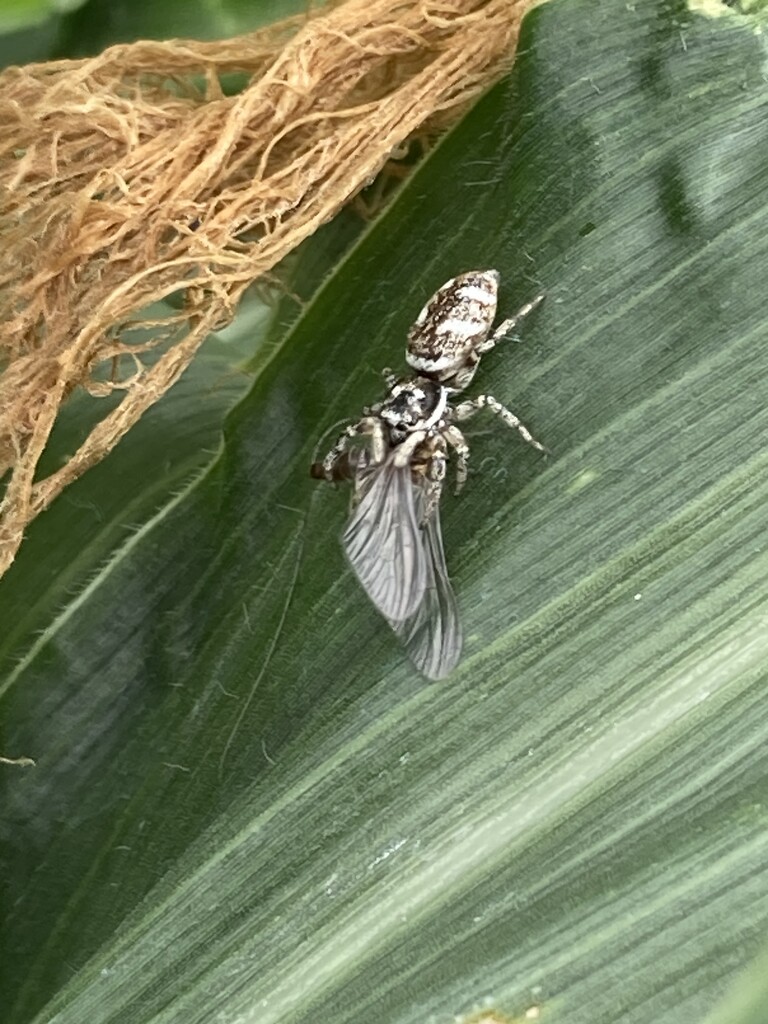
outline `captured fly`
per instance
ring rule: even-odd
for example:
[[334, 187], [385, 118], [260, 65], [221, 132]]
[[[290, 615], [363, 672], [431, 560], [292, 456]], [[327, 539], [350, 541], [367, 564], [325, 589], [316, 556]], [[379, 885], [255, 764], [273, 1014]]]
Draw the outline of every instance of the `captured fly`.
[[[429, 679], [442, 679], [451, 672], [461, 656], [462, 634], [455, 595], [449, 580], [443, 549], [438, 505], [429, 517], [425, 518], [426, 487], [422, 469], [414, 465], [398, 466], [390, 455], [381, 465], [372, 462], [370, 454], [366, 450], [346, 451], [338, 456], [333, 468], [333, 481], [351, 480], [353, 484], [352, 512], [343, 536], [343, 546], [352, 567], [369, 596], [404, 645], [416, 667]], [[322, 462], [311, 466], [312, 477], [326, 478]]]
[[[469, 448], [457, 424], [486, 406], [538, 450], [546, 451], [512, 412], [488, 394], [453, 405], [452, 398], [470, 384], [482, 354], [490, 350], [544, 299], [542, 293], [493, 330], [496, 312], [499, 275], [495, 270], [470, 271], [446, 282], [425, 305], [409, 332], [405, 358], [414, 375], [400, 379], [387, 370], [383, 373], [389, 390], [384, 400], [365, 409], [363, 418], [347, 427], [322, 462], [311, 465], [311, 476], [332, 481], [350, 480], [353, 486], [352, 511], [341, 541], [352, 568], [374, 604], [404, 644], [413, 664], [429, 679], [445, 678], [457, 664], [461, 652], [462, 636], [455, 596], [447, 574], [439, 520], [439, 502], [446, 474], [449, 447], [456, 452], [456, 492], [460, 491], [466, 481]], [[366, 448], [355, 447], [352, 440], [364, 436], [370, 440]]]

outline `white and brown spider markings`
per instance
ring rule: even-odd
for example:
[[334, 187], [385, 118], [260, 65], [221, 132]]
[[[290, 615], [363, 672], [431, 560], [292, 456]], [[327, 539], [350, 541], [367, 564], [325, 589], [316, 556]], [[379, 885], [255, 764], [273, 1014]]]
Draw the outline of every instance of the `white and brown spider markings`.
[[[466, 480], [469, 449], [458, 424], [487, 407], [538, 451], [546, 451], [515, 414], [487, 393], [454, 405], [452, 398], [471, 383], [482, 355], [511, 333], [544, 298], [541, 293], [494, 329], [499, 278], [497, 270], [469, 271], [446, 282], [425, 305], [409, 331], [405, 358], [415, 375], [400, 379], [389, 370], [383, 371], [389, 391], [384, 400], [365, 409], [362, 419], [346, 428], [322, 462], [311, 465], [311, 476], [330, 481], [353, 480], [352, 512], [342, 539], [345, 552], [365, 591], [402, 641], [415, 666], [429, 679], [445, 678], [455, 666], [461, 654], [462, 636], [455, 596], [446, 569], [439, 520], [439, 501], [445, 478], [449, 447], [456, 452], [456, 492], [460, 491]], [[362, 436], [369, 440], [365, 448], [354, 444]]]

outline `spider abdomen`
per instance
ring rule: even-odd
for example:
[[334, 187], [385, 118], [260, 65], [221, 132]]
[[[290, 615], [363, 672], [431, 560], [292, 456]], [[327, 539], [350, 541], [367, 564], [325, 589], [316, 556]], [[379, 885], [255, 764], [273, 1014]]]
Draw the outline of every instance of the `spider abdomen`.
[[466, 386], [474, 372], [478, 359], [475, 349], [486, 340], [492, 327], [496, 312], [499, 276], [495, 270], [467, 272], [448, 281], [436, 292], [422, 310], [410, 330], [407, 343], [406, 360], [410, 366], [424, 376], [459, 390]]

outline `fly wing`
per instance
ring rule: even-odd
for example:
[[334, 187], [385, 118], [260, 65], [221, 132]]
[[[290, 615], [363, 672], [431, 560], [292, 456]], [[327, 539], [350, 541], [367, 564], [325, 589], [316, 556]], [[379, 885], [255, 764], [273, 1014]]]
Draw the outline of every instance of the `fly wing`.
[[415, 503], [418, 492], [411, 480], [410, 466], [397, 467], [391, 454], [384, 464], [360, 467], [355, 480], [355, 491], [358, 501], [343, 535], [342, 542], [348, 559], [360, 582], [377, 608], [392, 624], [401, 623], [415, 613], [423, 601], [429, 577], [429, 564]]
[[427, 572], [427, 583], [421, 603], [408, 618], [398, 621], [389, 618], [390, 626], [403, 643], [412, 662], [427, 678], [435, 680], [445, 678], [455, 667], [460, 657], [462, 648], [462, 631], [455, 595], [448, 576], [443, 549], [438, 507], [421, 531]]

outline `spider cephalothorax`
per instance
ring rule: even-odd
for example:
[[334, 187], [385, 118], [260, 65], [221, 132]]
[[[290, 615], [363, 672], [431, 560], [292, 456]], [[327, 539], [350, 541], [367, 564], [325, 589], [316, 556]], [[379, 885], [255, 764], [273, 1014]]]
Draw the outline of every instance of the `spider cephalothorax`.
[[392, 443], [401, 443], [412, 430], [430, 430], [443, 416], [447, 407], [447, 393], [445, 388], [426, 378], [415, 377], [393, 384], [385, 400], [372, 408], [368, 413], [379, 416], [389, 428]]

